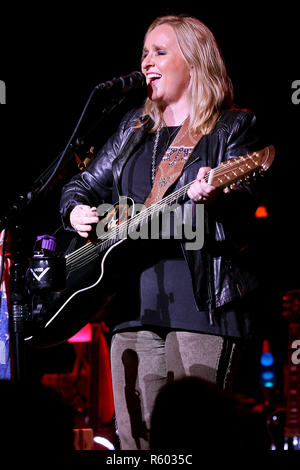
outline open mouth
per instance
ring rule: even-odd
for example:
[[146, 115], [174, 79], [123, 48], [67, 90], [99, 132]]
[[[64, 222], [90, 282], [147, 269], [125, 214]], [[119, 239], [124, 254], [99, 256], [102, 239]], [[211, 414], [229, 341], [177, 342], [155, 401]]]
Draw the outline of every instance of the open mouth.
[[161, 77], [161, 75], [157, 73], [150, 73], [148, 74], [147, 75], [147, 80], [150, 82], [147, 82], [151, 84], [157, 82]]

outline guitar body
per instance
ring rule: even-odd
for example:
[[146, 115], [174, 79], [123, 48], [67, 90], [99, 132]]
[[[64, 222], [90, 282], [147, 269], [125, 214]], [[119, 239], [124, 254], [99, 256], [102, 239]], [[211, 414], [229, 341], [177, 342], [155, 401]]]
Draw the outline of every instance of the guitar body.
[[[87, 241], [76, 234], [72, 238], [65, 252], [66, 266], [66, 279], [65, 288], [58, 292], [48, 292], [33, 296], [33, 312], [37, 313], [32, 320], [25, 327], [25, 340], [29, 345], [41, 347], [49, 347], [67, 340], [76, 333], [97, 314], [101, 315], [110, 299], [116, 292], [121, 273], [120, 269], [113, 268], [117, 263], [115, 258], [122, 257], [122, 252], [126, 252], [126, 238], [119, 239], [106, 249], [99, 250], [99, 238], [95, 241]], [[120, 204], [116, 203], [108, 213], [104, 214], [101, 220], [102, 230], [105, 234], [113, 229], [117, 221], [123, 220], [124, 215], [120, 216]], [[135, 204], [128, 197], [130, 210], [132, 214]], [[107, 267], [106, 258], [112, 259]], [[119, 248], [121, 244], [125, 246], [123, 250]], [[123, 202], [122, 211], [125, 206]]]

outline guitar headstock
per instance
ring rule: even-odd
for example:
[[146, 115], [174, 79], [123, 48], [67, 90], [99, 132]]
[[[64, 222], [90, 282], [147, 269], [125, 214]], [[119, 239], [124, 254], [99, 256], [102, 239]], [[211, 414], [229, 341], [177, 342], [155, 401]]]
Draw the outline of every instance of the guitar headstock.
[[208, 183], [223, 190], [225, 192], [230, 192], [231, 189], [236, 189], [236, 184], [244, 181], [248, 181], [255, 176], [264, 172], [270, 167], [274, 159], [275, 153], [275, 147], [272, 145], [261, 150], [237, 157], [229, 159], [216, 168], [210, 171], [209, 174]]
[[294, 289], [296, 290], [291, 290], [287, 291], [285, 295], [283, 297], [283, 311], [282, 313], [285, 318], [292, 322], [299, 322], [300, 324], [300, 289]]

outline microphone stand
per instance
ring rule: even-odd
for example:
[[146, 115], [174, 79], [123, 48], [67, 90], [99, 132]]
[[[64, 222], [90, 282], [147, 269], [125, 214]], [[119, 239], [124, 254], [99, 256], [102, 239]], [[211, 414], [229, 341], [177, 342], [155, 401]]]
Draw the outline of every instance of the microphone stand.
[[27, 373], [24, 338], [24, 322], [30, 319], [30, 295], [26, 286], [26, 282], [25, 278], [27, 269], [27, 260], [24, 251], [24, 239], [22, 235], [25, 232], [20, 219], [27, 207], [43, 193], [50, 185], [58, 174], [69, 162], [78, 148], [84, 145], [86, 136], [102, 121], [104, 117], [123, 101], [125, 97], [119, 95], [110, 97], [111, 101], [102, 111], [101, 118], [90, 129], [84, 137], [75, 139], [80, 124], [90, 102], [97, 88], [95, 87], [89, 97], [78, 122], [64, 150], [36, 180], [31, 188], [17, 195], [15, 200], [5, 214], [0, 217], [0, 231], [5, 230], [4, 237], [9, 229], [11, 234], [12, 244], [12, 257], [13, 261], [10, 271], [10, 330], [12, 369], [12, 377], [15, 382], [24, 381], [27, 377]]
[[25, 380], [27, 374], [25, 357], [24, 334], [24, 322], [27, 317], [29, 312], [28, 303], [28, 294], [26, 290], [25, 276], [27, 267], [25, 257], [22, 250], [22, 235], [23, 230], [21, 225], [17, 225], [11, 230], [12, 245], [12, 249], [14, 256], [12, 265], [10, 269], [10, 334], [11, 344], [12, 366], [12, 376], [15, 382], [19, 382]]

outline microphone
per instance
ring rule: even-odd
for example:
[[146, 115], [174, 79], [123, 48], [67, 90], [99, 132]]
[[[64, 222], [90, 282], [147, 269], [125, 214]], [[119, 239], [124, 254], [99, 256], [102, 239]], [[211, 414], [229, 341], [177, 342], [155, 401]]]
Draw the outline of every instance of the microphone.
[[131, 72], [132, 73], [118, 77], [113, 78], [112, 80], [108, 81], [98, 84], [94, 89], [103, 91], [112, 90], [117, 90], [123, 92], [121, 93], [126, 93], [131, 90], [137, 88], [142, 88], [145, 84], [145, 78], [142, 73], [138, 71]]

